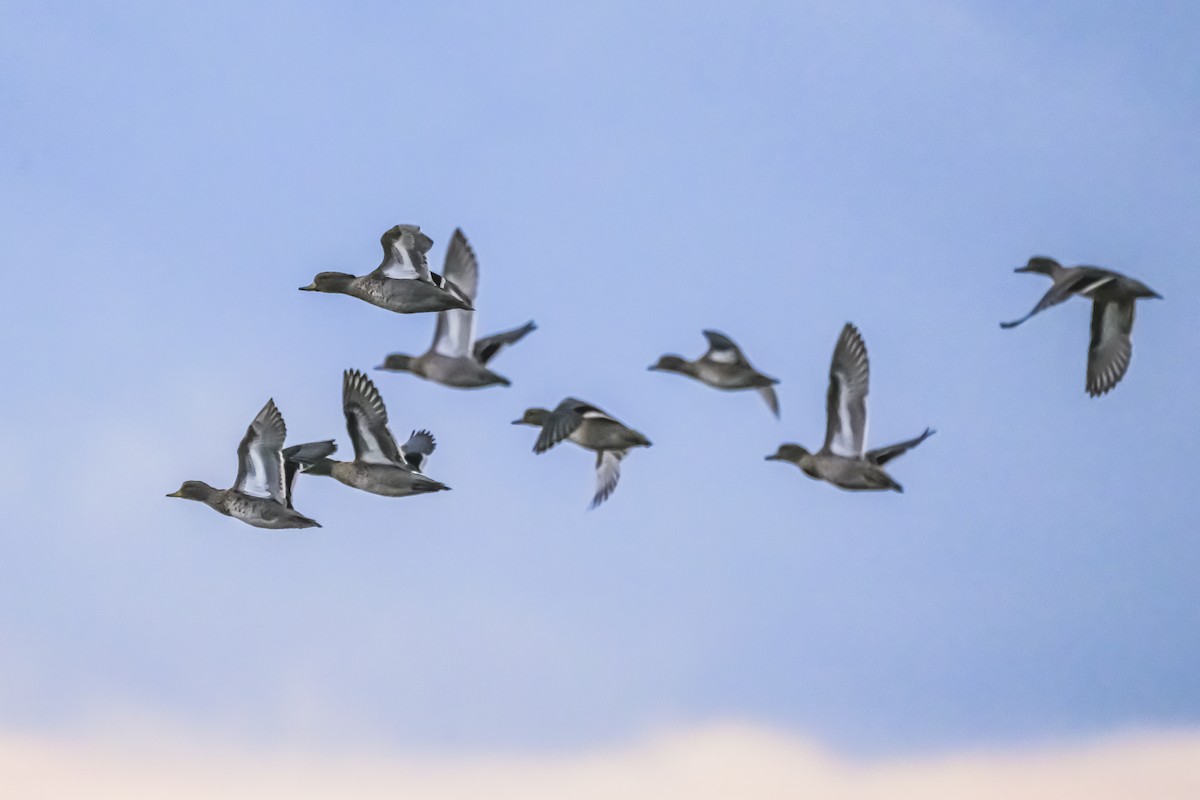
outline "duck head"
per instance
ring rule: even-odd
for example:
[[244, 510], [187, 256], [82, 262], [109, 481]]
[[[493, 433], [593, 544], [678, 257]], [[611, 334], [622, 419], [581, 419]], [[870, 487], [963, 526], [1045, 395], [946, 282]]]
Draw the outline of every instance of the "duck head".
[[784, 461], [799, 465], [802, 459], [810, 455], [809, 451], [803, 447], [797, 444], [788, 443], [780, 446], [775, 454], [766, 456], [764, 460], [773, 461]]
[[166, 497], [172, 497], [205, 502], [218, 490], [202, 481], [189, 480], [184, 482], [178, 491], [166, 495]]
[[1055, 260], [1049, 257], [1035, 256], [1030, 258], [1025, 266], [1016, 268], [1014, 271], [1018, 273], [1037, 273], [1053, 277], [1063, 270], [1062, 266]]
[[516, 425], [528, 425], [536, 427], [542, 427], [550, 412], [546, 409], [540, 408], [529, 408], [524, 412], [523, 417], [510, 423]]
[[690, 374], [690, 363], [678, 355], [668, 354], [660, 357], [656, 363], [648, 368], [649, 371], [663, 371]]
[[387, 371], [403, 372], [407, 371], [416, 374], [420, 374], [420, 368], [418, 359], [406, 354], [396, 353], [388, 355], [382, 364], [376, 367], [376, 369]]
[[323, 272], [316, 275], [312, 283], [305, 287], [300, 287], [300, 291], [314, 291], [332, 293], [345, 293], [349, 287], [350, 283], [356, 276], [338, 272]]

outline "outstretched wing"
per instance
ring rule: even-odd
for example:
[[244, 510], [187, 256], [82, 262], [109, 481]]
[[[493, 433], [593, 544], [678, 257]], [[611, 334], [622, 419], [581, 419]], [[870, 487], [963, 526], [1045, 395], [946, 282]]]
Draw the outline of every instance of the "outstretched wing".
[[748, 366], [748, 362], [738, 346], [728, 337], [718, 331], [706, 330], [702, 332], [709, 344], [709, 348], [700, 359], [723, 365], [742, 364]]
[[337, 446], [333, 440], [307, 443], [290, 447], [283, 450], [282, 454], [284, 461], [285, 476], [286, 504], [288, 508], [293, 508], [293, 497], [295, 481], [299, 473], [304, 471], [320, 460], [324, 459], [336, 452]]
[[480, 363], [485, 365], [502, 349], [517, 342], [529, 333], [536, 329], [535, 322], [531, 321], [520, 327], [498, 333], [475, 342], [473, 350], [474, 358]]
[[432, 347], [435, 352], [451, 358], [467, 357], [471, 354], [474, 335], [474, 311], [453, 309], [438, 312]]
[[285, 480], [282, 447], [286, 437], [286, 427], [281, 414], [271, 398], [253, 420], [238, 448], [238, 471], [234, 486], [235, 490], [247, 495], [271, 499], [281, 504], [286, 504]]
[[403, 458], [387, 426], [388, 420], [386, 408], [376, 387], [367, 376], [356, 370], [344, 371], [343, 391], [343, 408], [347, 423], [348, 432], [352, 441], [357, 461], [380, 464], [405, 464]]
[[405, 463], [414, 470], [420, 472], [428, 462], [428, 458], [436, 448], [436, 440], [428, 430], [412, 431], [409, 439], [401, 448]]
[[866, 401], [869, 385], [869, 365], [866, 347], [859, 331], [851, 324], [847, 322], [838, 340], [832, 359], [827, 400], [827, 433], [823, 450], [845, 457], [860, 458], [864, 453], [867, 430], [867, 414]]
[[[477, 291], [478, 277], [478, 266], [475, 254], [461, 229], [455, 229], [447, 250], [443, 276], [435, 276], [434, 282], [462, 297], [468, 305], [472, 305]], [[471, 354], [475, 331], [475, 317], [472, 311], [458, 309], [438, 312], [432, 348], [441, 355], [453, 358], [467, 357]]]
[[1100, 396], [1111, 390], [1126, 375], [1132, 356], [1131, 332], [1134, 320], [1135, 301], [1131, 298], [1116, 300], [1094, 301], [1087, 371], [1087, 392], [1094, 397]]
[[461, 229], [455, 229], [447, 249], [443, 273], [445, 279], [454, 283], [469, 302], [473, 302], [476, 298], [478, 286], [478, 264], [477, 257]]
[[878, 466], [882, 466], [921, 443], [937, 431], [927, 428], [922, 434], [909, 440], [866, 452], [865, 458]]
[[415, 225], [397, 225], [384, 233], [381, 238], [384, 254], [382, 262], [373, 274], [378, 277], [384, 277], [396, 279], [414, 279], [430, 282], [431, 278], [426, 255], [432, 246], [432, 240]]
[[757, 390], [760, 395], [765, 401], [775, 416], [778, 418], [780, 417], [780, 408], [778, 398], [773, 386], [768, 385], [761, 387]]
[[566, 398], [547, 417], [534, 447], [534, 453], [541, 453], [567, 438], [582, 425], [585, 419], [594, 418], [613, 419], [599, 408], [575, 398]]
[[596, 469], [596, 491], [589, 507], [594, 509], [610, 497], [617, 485], [620, 475], [620, 463], [628, 451], [606, 450], [597, 452]]
[[1055, 282], [1038, 303], [1028, 314], [1014, 321], [1001, 323], [1001, 327], [1005, 329], [1014, 328], [1044, 310], [1064, 302], [1074, 294], [1078, 294], [1088, 297], [1117, 279], [1116, 274], [1094, 267], [1077, 267], [1071, 269], [1065, 279]]

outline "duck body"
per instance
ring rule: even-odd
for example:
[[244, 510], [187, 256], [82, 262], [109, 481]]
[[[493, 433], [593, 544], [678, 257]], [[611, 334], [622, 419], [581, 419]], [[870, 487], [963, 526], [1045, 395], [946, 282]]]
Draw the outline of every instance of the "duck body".
[[269, 529], [283, 529], [321, 527], [316, 521], [303, 515], [272, 500], [248, 495], [231, 489], [216, 491], [217, 497], [215, 502], [209, 502], [208, 505], [221, 513], [258, 528]]
[[349, 289], [344, 293], [390, 311], [405, 314], [438, 312], [448, 309], [466, 308], [461, 298], [443, 286], [421, 280], [384, 278], [368, 275], [354, 278]]
[[771, 378], [758, 372], [748, 365], [727, 365], [701, 361], [696, 363], [692, 377], [711, 387], [723, 390], [736, 390], [769, 387], [778, 383], [777, 379]]
[[390, 497], [404, 497], [449, 489], [444, 484], [431, 479], [412, 469], [394, 465], [366, 463], [351, 461], [333, 463], [330, 470], [331, 476], [345, 485], [373, 494]]
[[594, 451], [626, 451], [635, 447], [647, 447], [651, 445], [650, 441], [642, 434], [613, 419], [604, 417], [586, 417], [565, 439], [583, 448]]
[[452, 388], [473, 389], [497, 385], [510, 386], [510, 380], [492, 371], [485, 365], [472, 358], [448, 356], [432, 350], [416, 357], [411, 357], [400, 354], [389, 355], [378, 369], [396, 372], [409, 372], [426, 380]]
[[829, 483], [839, 488], [849, 491], [874, 491], [889, 490], [902, 492], [903, 488], [881, 466], [859, 459], [849, 458], [829, 453], [804, 454], [796, 465], [809, 477]]

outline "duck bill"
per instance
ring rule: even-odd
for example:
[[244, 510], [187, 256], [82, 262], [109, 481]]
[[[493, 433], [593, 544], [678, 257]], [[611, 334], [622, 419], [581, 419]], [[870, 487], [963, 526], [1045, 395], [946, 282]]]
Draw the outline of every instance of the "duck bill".
[[783, 459], [777, 454], [773, 454], [771, 455], [764, 456], [764, 460], [769, 461], [779, 461]]
[[316, 283], [314, 283], [304, 287], [299, 287], [299, 291], [317, 291]]
[[180, 491], [177, 490], [176, 492], [170, 493], [164, 496], [170, 498], [182, 498], [183, 496]]

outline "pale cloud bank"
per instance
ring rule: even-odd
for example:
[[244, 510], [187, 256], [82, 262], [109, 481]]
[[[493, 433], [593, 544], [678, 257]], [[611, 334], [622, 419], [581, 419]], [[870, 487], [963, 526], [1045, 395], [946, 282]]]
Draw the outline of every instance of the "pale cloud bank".
[[424, 800], [608, 800], [753, 798], [757, 800], [809, 797], [825, 800], [1011, 800], [1114, 800], [1118, 798], [1165, 800], [1200, 797], [1200, 733], [1143, 734], [1029, 750], [976, 751], [968, 754], [863, 762], [839, 758], [801, 739], [751, 726], [721, 725], [656, 737], [630, 746], [571, 755], [430, 757], [332, 754], [320, 751], [239, 749], [164, 738], [145, 744], [40, 739], [20, 734], [0, 734], [0, 769], [6, 796], [31, 800], [70, 798], [119, 798], [123, 800], [270, 799], [307, 800], [319, 798], [420, 798]]

